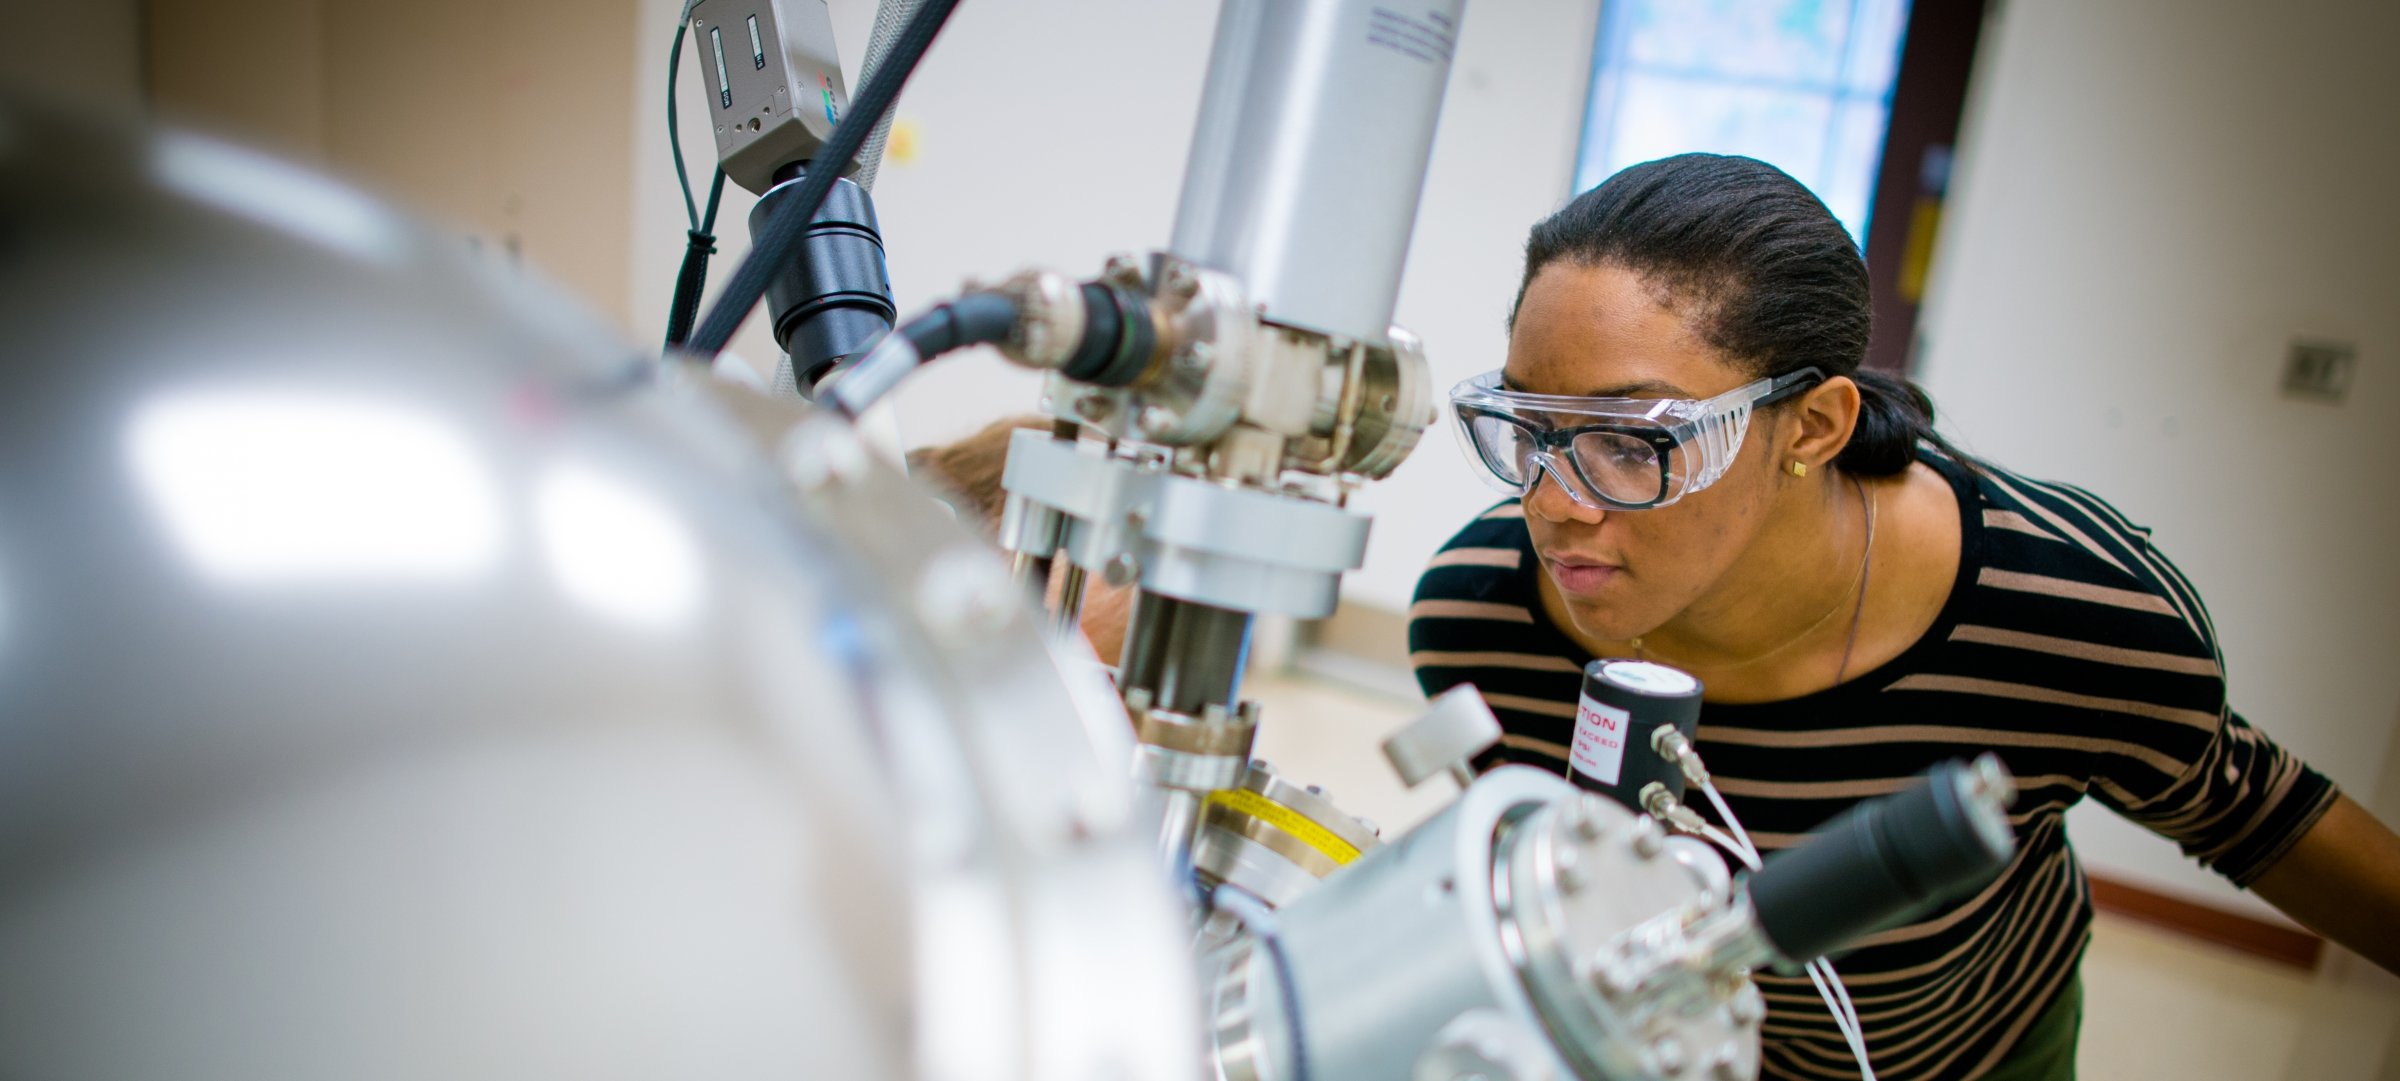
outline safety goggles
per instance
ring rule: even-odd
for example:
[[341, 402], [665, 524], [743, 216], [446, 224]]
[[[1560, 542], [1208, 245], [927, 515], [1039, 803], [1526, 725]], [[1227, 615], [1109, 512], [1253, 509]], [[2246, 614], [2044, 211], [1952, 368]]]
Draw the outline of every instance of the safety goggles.
[[1499, 370], [1460, 382], [1451, 392], [1452, 407], [1467, 450], [1482, 466], [1496, 488], [1520, 497], [1532, 490], [1545, 470], [1576, 503], [1600, 510], [1644, 509], [1668, 505], [1719, 480], [1737, 457], [1753, 410], [1793, 397], [1823, 379], [1819, 369], [1807, 368], [1780, 376], [1761, 379], [1706, 400], [1602, 398], [1536, 394], [1503, 389]]

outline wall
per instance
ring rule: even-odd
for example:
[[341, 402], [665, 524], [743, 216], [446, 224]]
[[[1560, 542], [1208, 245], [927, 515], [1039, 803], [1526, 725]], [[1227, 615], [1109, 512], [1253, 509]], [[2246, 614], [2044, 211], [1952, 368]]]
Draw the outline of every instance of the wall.
[[517, 0], [497, 5], [466, 0], [147, 0], [147, 71], [157, 115], [169, 123], [218, 133], [332, 171], [478, 239], [500, 258], [520, 261], [568, 287], [621, 327], [632, 327], [628, 283], [632, 89], [626, 77], [633, 47], [635, 0]]
[[[2175, 0], [2011, 0], [1989, 28], [1923, 329], [1921, 375], [1945, 411], [1945, 425], [1976, 451], [2033, 476], [2073, 479], [2147, 525], [2210, 603], [2236, 703], [2256, 724], [2365, 797], [2373, 791], [2399, 716], [2400, 548], [2400, 418], [2400, 209], [2391, 198], [2400, 167], [2400, 71], [2386, 54], [2400, 32], [2400, 4], [2319, 0], [2286, 4]], [[2073, 834], [2089, 865], [2160, 888], [2251, 911], [2271, 910], [2185, 862], [2171, 847], [2093, 806], [2076, 812]], [[2361, 358], [2350, 400], [2334, 407], [2278, 394], [2283, 347], [2296, 334], [2356, 341]]]
[[139, 6], [136, 0], [78, 0], [70, 3], [9, 0], [0, 10], [0, 90], [26, 94], [101, 113], [134, 114], [144, 103]]

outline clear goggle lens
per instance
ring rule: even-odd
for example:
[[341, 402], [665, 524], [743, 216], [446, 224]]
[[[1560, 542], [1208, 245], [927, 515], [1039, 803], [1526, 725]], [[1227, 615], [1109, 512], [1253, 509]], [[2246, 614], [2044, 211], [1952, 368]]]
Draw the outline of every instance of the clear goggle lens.
[[[1662, 499], [1662, 481], [1667, 475], [1658, 445], [1630, 434], [1590, 431], [1576, 434], [1568, 448], [1574, 478], [1560, 477], [1562, 484], [1579, 480], [1606, 502], [1624, 506], [1649, 505]], [[1523, 425], [1488, 413], [1462, 416], [1473, 451], [1501, 486], [1521, 493], [1537, 481], [1543, 449], [1534, 434]]]

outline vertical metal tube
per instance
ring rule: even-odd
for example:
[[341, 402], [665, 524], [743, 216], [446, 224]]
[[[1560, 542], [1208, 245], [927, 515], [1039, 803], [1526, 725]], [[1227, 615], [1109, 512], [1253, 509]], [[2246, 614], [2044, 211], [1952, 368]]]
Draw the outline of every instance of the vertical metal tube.
[[1129, 692], [1139, 687], [1150, 692], [1155, 704], [1161, 671], [1164, 666], [1170, 627], [1181, 602], [1142, 589], [1136, 593], [1118, 666], [1120, 690]]
[[1038, 605], [1046, 598], [1046, 573], [1049, 563], [1025, 551], [1011, 552], [1011, 574], [1015, 581], [1032, 595]]
[[1465, 0], [1224, 0], [1170, 249], [1178, 256], [1237, 277], [1270, 320], [1371, 343], [1386, 340]]
[[1180, 789], [1161, 789], [1164, 809], [1158, 846], [1165, 866], [1177, 883], [1188, 881], [1191, 873], [1191, 853], [1199, 828], [1204, 797], [1198, 792]]
[[1168, 709], [1196, 716], [1209, 705], [1218, 705], [1231, 714], [1236, 706], [1241, 676], [1246, 664], [1252, 618], [1249, 613], [1185, 601], [1178, 604], [1169, 629], [1169, 641], [1156, 690], [1158, 703]]
[[1057, 562], [1064, 565], [1059, 573], [1061, 584], [1060, 596], [1052, 615], [1052, 630], [1061, 638], [1076, 634], [1080, 628], [1080, 613], [1086, 592], [1087, 572], [1080, 566], [1065, 558], [1063, 552]]

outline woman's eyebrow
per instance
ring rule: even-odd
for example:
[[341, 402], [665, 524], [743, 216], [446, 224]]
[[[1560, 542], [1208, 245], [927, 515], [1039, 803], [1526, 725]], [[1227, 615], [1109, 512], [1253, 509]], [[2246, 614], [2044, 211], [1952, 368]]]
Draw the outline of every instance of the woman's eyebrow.
[[[1589, 391], [1579, 397], [1607, 398], [1664, 397], [1685, 398], [1696, 397], [1689, 392], [1669, 382], [1652, 379], [1607, 386]], [[1501, 378], [1502, 389], [1524, 393], [1523, 385], [1504, 372]]]

